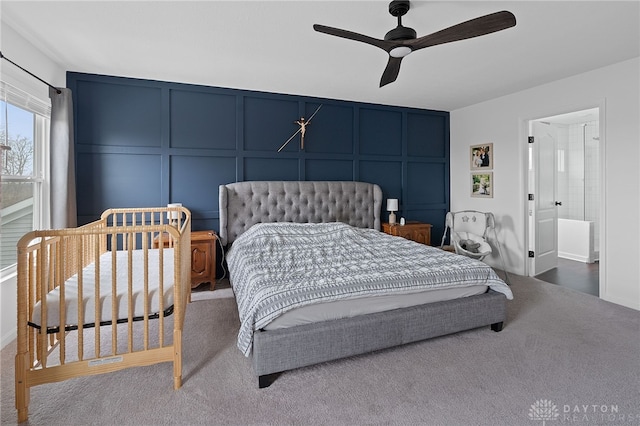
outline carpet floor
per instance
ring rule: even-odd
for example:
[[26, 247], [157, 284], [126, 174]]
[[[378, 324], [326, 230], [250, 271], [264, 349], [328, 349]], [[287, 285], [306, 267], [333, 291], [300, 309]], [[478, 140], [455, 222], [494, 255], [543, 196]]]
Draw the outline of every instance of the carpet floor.
[[[186, 315], [183, 348], [183, 387], [175, 392], [172, 387], [172, 365], [167, 363], [32, 387], [28, 425], [153, 425], [176, 424], [267, 425], [355, 425], [366, 424], [421, 425], [640, 425], [640, 312], [609, 303], [592, 296], [530, 278], [510, 275], [515, 300], [508, 302], [508, 319], [502, 332], [496, 334], [487, 327], [283, 373], [269, 388], [259, 390], [248, 359], [236, 348], [238, 316], [231, 290], [227, 288], [195, 293]], [[1, 351], [1, 424], [16, 424], [14, 401], [14, 342]]]

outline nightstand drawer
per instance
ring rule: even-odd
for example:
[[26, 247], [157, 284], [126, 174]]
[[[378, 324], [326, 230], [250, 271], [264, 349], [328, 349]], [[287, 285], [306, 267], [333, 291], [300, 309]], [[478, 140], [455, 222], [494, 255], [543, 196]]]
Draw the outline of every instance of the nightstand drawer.
[[427, 245], [430, 245], [431, 241], [431, 231], [432, 225], [418, 222], [409, 222], [404, 225], [384, 223], [382, 224], [383, 232], [387, 233], [387, 234], [401, 237], [420, 243]]
[[[203, 283], [210, 283], [210, 289], [214, 291], [216, 279], [216, 247], [217, 237], [214, 231], [193, 231], [191, 234], [191, 288], [194, 288]], [[164, 246], [168, 248], [169, 242], [169, 238], [164, 236], [163, 241]], [[153, 244], [154, 248], [157, 248], [159, 244], [159, 238], [155, 237]]]
[[208, 279], [211, 275], [212, 263], [212, 248], [210, 242], [207, 241], [203, 242], [197, 242], [193, 241], [191, 245], [192, 266], [191, 271], [192, 282], [200, 281]]
[[216, 279], [215, 275], [216, 261], [216, 249], [217, 235], [212, 231], [196, 231], [191, 233], [191, 249], [192, 257], [191, 280], [191, 287], [194, 288], [203, 283], [210, 283], [210, 289], [214, 291]]

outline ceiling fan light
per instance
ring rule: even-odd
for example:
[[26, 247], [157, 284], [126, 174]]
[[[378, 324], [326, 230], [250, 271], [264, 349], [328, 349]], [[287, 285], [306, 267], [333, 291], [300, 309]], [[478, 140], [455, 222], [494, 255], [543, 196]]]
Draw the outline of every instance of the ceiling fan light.
[[391, 49], [389, 53], [391, 57], [398, 58], [402, 58], [406, 56], [413, 51], [412, 50], [411, 48], [406, 46], [400, 46], [392, 49]]

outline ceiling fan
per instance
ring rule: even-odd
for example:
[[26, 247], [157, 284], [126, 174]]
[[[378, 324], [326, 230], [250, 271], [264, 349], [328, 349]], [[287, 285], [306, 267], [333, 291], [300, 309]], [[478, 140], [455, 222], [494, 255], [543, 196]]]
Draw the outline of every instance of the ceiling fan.
[[516, 18], [511, 12], [503, 11], [490, 14], [466, 21], [431, 34], [418, 38], [415, 29], [402, 26], [401, 17], [407, 13], [410, 8], [410, 2], [405, 0], [391, 1], [389, 8], [389, 13], [398, 19], [398, 26], [387, 33], [383, 40], [345, 30], [317, 24], [313, 25], [314, 30], [331, 35], [361, 42], [381, 48], [389, 54], [389, 59], [380, 82], [380, 88], [396, 80], [399, 72], [402, 59], [410, 53], [417, 50], [437, 45], [477, 37], [506, 29], [516, 25]]

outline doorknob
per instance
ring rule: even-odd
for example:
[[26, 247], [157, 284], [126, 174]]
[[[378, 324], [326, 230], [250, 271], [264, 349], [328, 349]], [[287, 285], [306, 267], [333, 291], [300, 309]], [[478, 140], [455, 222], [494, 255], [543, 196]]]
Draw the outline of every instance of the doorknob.
[[562, 206], [562, 202], [556, 201], [555, 204], [557, 206]]

